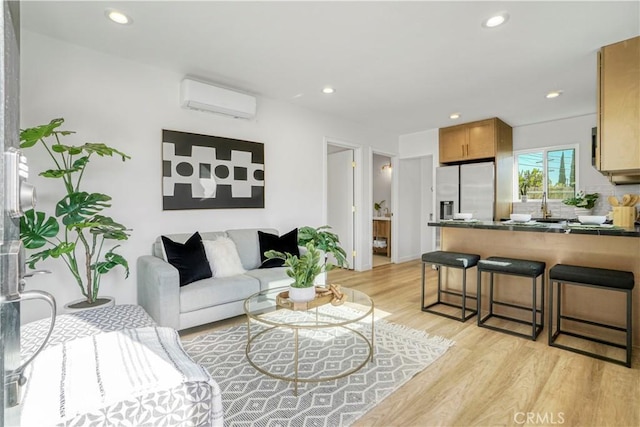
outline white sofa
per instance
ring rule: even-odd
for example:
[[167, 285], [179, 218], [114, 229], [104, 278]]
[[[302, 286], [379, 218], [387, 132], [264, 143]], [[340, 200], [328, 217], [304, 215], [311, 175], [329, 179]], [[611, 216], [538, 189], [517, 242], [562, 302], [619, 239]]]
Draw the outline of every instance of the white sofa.
[[[242, 265], [248, 272], [230, 277], [202, 279], [181, 287], [179, 283], [179, 274], [177, 269], [164, 260], [161, 236], [153, 243], [152, 254], [139, 257], [137, 263], [137, 280], [138, 302], [153, 318], [161, 326], [166, 326], [180, 330], [244, 314], [243, 303], [247, 297], [262, 290], [286, 286], [292, 281], [286, 274], [285, 267], [260, 269], [261, 261], [258, 231], [279, 235], [276, 229], [238, 229], [219, 232], [200, 232], [202, 240], [214, 240], [222, 235], [228, 237], [235, 243]], [[176, 242], [184, 243], [192, 234], [171, 234], [165, 236]]]

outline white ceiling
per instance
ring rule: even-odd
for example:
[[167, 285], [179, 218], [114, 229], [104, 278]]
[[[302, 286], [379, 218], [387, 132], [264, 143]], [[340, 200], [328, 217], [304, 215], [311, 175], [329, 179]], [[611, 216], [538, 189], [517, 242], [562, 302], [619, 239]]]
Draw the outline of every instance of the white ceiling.
[[[201, 78], [261, 96], [281, 100], [399, 134], [403, 134], [496, 116], [515, 126], [596, 113], [596, 54], [598, 47], [640, 35], [640, 1], [560, 2], [433, 2], [323, 2], [167, 1], [115, 2], [93, 1], [29, 1], [21, 3], [22, 28], [89, 48]], [[112, 6], [133, 17], [134, 24], [121, 27], [105, 19], [104, 10]], [[487, 30], [480, 25], [483, 20], [498, 11], [507, 11], [511, 17], [504, 26]], [[564, 90], [563, 96], [553, 100], [544, 98], [548, 90]], [[332, 96], [320, 92], [326, 84], [337, 89]], [[460, 112], [463, 116], [456, 121], [448, 119], [451, 112]]]

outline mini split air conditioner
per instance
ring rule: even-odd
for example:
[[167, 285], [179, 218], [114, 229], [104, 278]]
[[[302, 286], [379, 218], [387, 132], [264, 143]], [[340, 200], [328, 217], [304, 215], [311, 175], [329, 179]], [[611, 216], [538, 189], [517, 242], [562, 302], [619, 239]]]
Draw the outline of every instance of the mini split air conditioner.
[[192, 109], [216, 113], [239, 118], [250, 119], [255, 117], [256, 111], [256, 98], [252, 96], [242, 93], [204, 83], [186, 78], [181, 82], [180, 98], [182, 107]]

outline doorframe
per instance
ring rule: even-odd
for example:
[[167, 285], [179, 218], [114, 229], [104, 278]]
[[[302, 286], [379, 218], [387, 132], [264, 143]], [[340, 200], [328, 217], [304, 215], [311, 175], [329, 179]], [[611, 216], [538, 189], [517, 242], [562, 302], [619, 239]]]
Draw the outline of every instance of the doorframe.
[[337, 138], [324, 136], [323, 141], [323, 178], [322, 203], [323, 207], [322, 218], [323, 224], [327, 224], [328, 214], [328, 146], [331, 145], [353, 150], [353, 157], [356, 165], [354, 169], [354, 201], [355, 211], [353, 229], [354, 227], [353, 246], [356, 253], [353, 269], [357, 271], [363, 271], [363, 236], [362, 231], [363, 221], [362, 217], [363, 213], [363, 190], [363, 172], [365, 168], [362, 159], [362, 146], [358, 144]]

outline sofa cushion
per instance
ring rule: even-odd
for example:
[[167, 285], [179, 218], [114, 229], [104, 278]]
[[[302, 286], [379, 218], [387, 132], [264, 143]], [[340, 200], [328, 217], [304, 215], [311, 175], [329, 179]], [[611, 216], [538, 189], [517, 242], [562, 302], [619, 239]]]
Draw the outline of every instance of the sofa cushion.
[[287, 267], [274, 267], [276, 268], [260, 269], [256, 269], [247, 271], [246, 275], [256, 278], [260, 283], [260, 290], [262, 291], [278, 287], [286, 286], [293, 282], [293, 279], [286, 274]]
[[178, 270], [179, 274], [180, 286], [184, 286], [195, 281], [212, 277], [212, 273], [206, 257], [199, 233], [195, 232], [184, 244], [176, 242], [162, 235], [162, 239], [168, 262]]
[[278, 231], [274, 229], [262, 228], [258, 229], [245, 229], [227, 230], [226, 233], [234, 242], [236, 246], [243, 266], [247, 270], [257, 269], [261, 263], [260, 252], [258, 237], [258, 231], [274, 234], [278, 234]]
[[219, 278], [232, 276], [245, 273], [246, 270], [243, 267], [234, 242], [229, 237], [220, 237], [215, 240], [203, 240], [203, 244], [207, 258], [210, 264], [214, 277]]
[[284, 253], [288, 253], [292, 255], [299, 256], [300, 254], [298, 247], [298, 232], [297, 228], [280, 236], [274, 234], [258, 231], [258, 235], [260, 251], [261, 263], [260, 268], [265, 268], [282, 267], [284, 264], [284, 260], [279, 258], [267, 259], [264, 253], [267, 251], [272, 250]]
[[[167, 261], [166, 256], [164, 253], [164, 249], [161, 236], [159, 236], [154, 243], [152, 247], [152, 255]], [[164, 236], [175, 242], [182, 243], [186, 242], [193, 234], [187, 233], [177, 233], [175, 234], [167, 234]], [[199, 232], [202, 240], [214, 240], [221, 236], [227, 236], [226, 232]]]
[[180, 312], [184, 313], [228, 303], [243, 300], [260, 291], [260, 282], [256, 278], [245, 275], [237, 275], [232, 277], [220, 278], [213, 278], [201, 280], [193, 283], [180, 289]]

